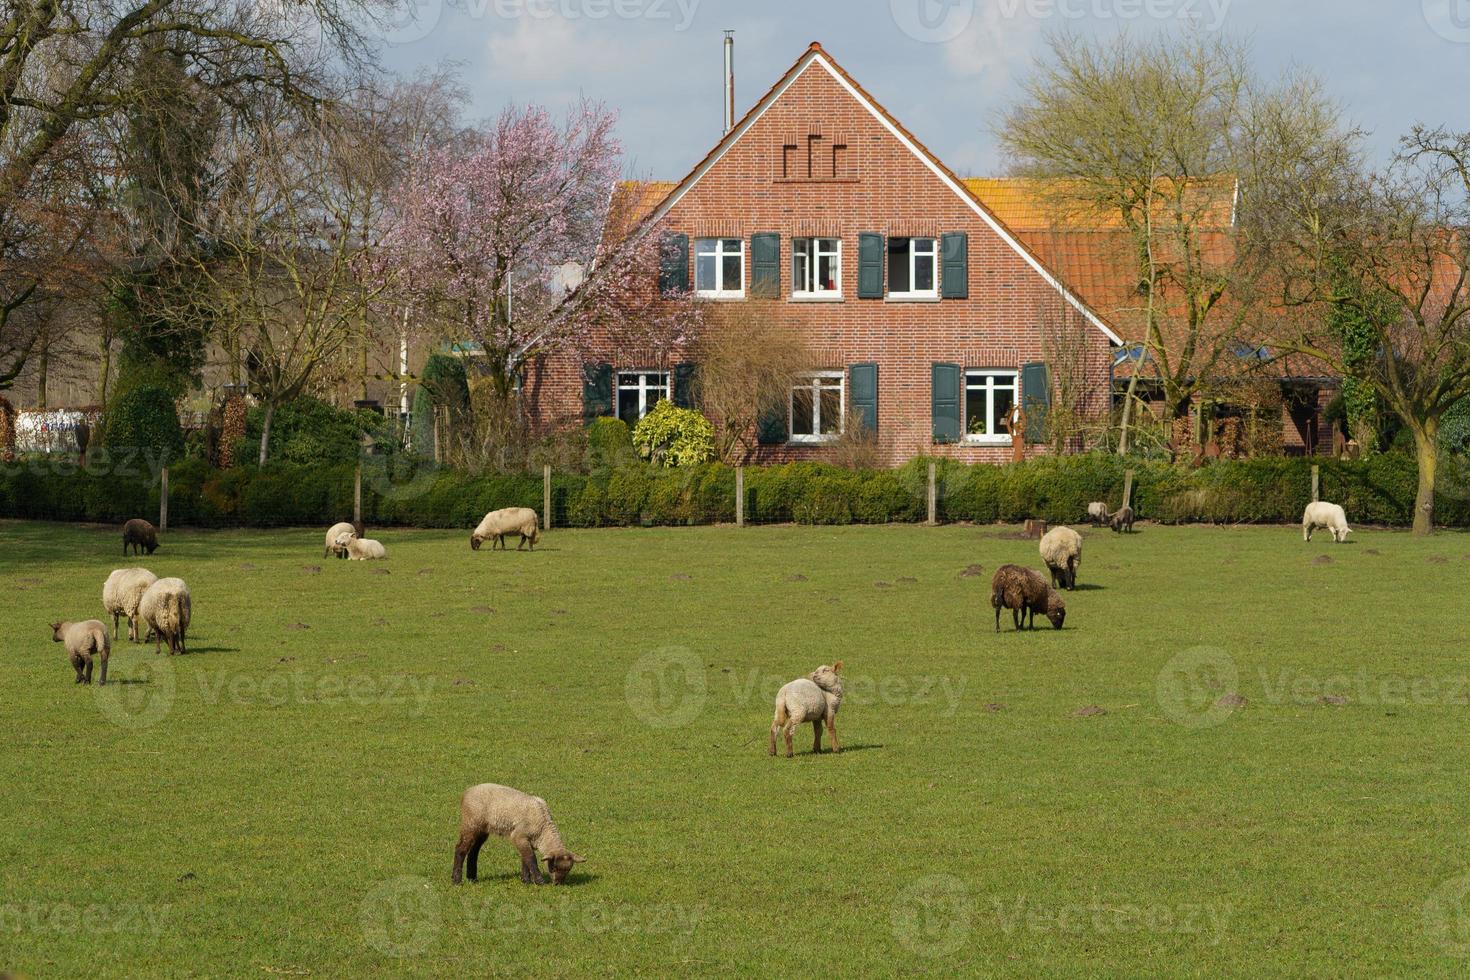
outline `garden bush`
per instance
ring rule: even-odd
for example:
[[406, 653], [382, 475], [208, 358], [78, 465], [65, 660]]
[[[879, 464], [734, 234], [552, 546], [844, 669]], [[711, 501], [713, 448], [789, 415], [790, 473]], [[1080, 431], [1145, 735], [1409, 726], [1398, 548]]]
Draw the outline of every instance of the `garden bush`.
[[704, 463], [715, 457], [713, 425], [698, 410], [681, 408], [664, 399], [645, 415], [634, 428], [632, 435], [633, 445], [643, 457], [659, 465], [679, 467]]
[[164, 462], [182, 460], [184, 453], [184, 440], [173, 398], [161, 388], [144, 385], [134, 388], [113, 401], [106, 414], [104, 444], [110, 454], [115, 457], [131, 453], [139, 455], [146, 461]]
[[[303, 465], [326, 465], [355, 464], [362, 452], [362, 436], [369, 435], [386, 447], [385, 418], [369, 410], [341, 410], [313, 397], [304, 396], [278, 407], [272, 419], [269, 453], [271, 461]], [[264, 418], [264, 407], [251, 407], [247, 416], [246, 433], [242, 446], [237, 447], [236, 458], [243, 460], [257, 458]]]

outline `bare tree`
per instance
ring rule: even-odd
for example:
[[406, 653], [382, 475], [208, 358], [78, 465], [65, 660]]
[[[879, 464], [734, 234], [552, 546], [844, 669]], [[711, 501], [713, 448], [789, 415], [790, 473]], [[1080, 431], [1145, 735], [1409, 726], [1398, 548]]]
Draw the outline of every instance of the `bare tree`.
[[811, 354], [797, 330], [784, 325], [765, 300], [716, 307], [704, 327], [697, 347], [700, 370], [700, 406], [716, 425], [716, 449], [721, 459], [732, 464], [749, 458], [756, 448], [757, 429], [762, 416], [773, 411], [784, 411], [796, 381], [812, 366]]

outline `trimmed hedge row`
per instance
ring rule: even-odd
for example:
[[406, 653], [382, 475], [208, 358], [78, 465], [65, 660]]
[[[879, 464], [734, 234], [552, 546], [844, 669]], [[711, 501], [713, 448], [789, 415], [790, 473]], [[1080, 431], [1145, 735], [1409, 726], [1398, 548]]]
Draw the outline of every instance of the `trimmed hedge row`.
[[[1321, 466], [1321, 497], [1343, 504], [1353, 524], [1410, 524], [1416, 485], [1415, 461], [1397, 453], [1360, 461], [1281, 459], [1222, 461], [1198, 470], [1093, 454], [1045, 458], [1000, 467], [936, 461], [941, 519], [985, 523], [1041, 518], [1055, 523], [1080, 521], [1093, 499], [1119, 505], [1126, 469], [1135, 470], [1133, 503], [1140, 518], [1168, 522], [1295, 523], [1310, 494], [1310, 466]], [[352, 510], [354, 465], [304, 466], [285, 463], [217, 471], [198, 459], [170, 466], [170, 524], [208, 527], [322, 525], [337, 521]], [[735, 518], [735, 471], [719, 462], [676, 469], [629, 463], [588, 474], [553, 476], [554, 526], [682, 525], [728, 522]], [[745, 483], [747, 521], [819, 524], [914, 522], [926, 518], [928, 460], [920, 459], [894, 470], [854, 471], [814, 462], [746, 468]], [[540, 475], [470, 476], [407, 458], [371, 459], [364, 468], [363, 513], [369, 525], [471, 528], [487, 510], [508, 506], [543, 507]], [[157, 470], [145, 465], [82, 468], [38, 461], [0, 466], [0, 517], [113, 523], [158, 513]], [[1470, 526], [1470, 482], [1463, 460], [1443, 459], [1436, 517], [1443, 525]]]

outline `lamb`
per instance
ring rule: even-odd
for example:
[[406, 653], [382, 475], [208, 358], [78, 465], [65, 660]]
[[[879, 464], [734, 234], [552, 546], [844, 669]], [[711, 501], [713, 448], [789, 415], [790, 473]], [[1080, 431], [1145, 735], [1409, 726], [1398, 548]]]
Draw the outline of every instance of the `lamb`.
[[129, 519], [123, 527], [123, 555], [127, 556], [130, 545], [134, 550], [134, 554], [138, 554], [143, 548], [151, 556], [158, 547], [157, 532], [154, 526], [146, 520], [140, 519]]
[[1115, 532], [1123, 532], [1132, 533], [1134, 520], [1134, 513], [1131, 507], [1123, 506], [1110, 518], [1110, 527]]
[[1330, 530], [1336, 543], [1344, 543], [1352, 530], [1348, 527], [1344, 509], [1339, 505], [1321, 501], [1308, 504], [1303, 513], [1302, 528], [1304, 541], [1310, 541], [1313, 530], [1321, 528]]
[[993, 577], [991, 603], [995, 610], [996, 631], [1000, 632], [1000, 612], [1003, 607], [1012, 610], [1015, 629], [1019, 631], [1029, 612], [1030, 619], [1029, 628], [1034, 628], [1034, 612], [1041, 611], [1056, 629], [1062, 629], [1065, 616], [1065, 607], [1059, 593], [1049, 585], [1041, 574], [1031, 569], [1011, 564], [1000, 566]]
[[1075, 589], [1077, 572], [1082, 556], [1082, 536], [1069, 527], [1059, 526], [1048, 531], [1041, 539], [1039, 548], [1041, 557], [1051, 573], [1053, 585], [1070, 591]]
[[839, 673], [843, 665], [840, 660], [832, 665], [822, 665], [805, 678], [799, 678], [783, 686], [776, 694], [774, 715], [770, 731], [769, 755], [776, 756], [778, 731], [784, 733], [787, 758], [793, 757], [792, 737], [797, 726], [808, 721], [812, 722], [814, 735], [813, 754], [820, 754], [822, 725], [824, 721], [830, 737], [833, 753], [841, 753], [835, 726], [835, 717], [843, 698], [843, 686]]
[[1094, 526], [1098, 526], [1108, 523], [1110, 519], [1110, 511], [1108, 505], [1104, 502], [1092, 502], [1087, 505], [1087, 512], [1088, 518]]
[[452, 884], [460, 884], [462, 867], [470, 881], [477, 881], [477, 858], [482, 845], [490, 834], [508, 838], [520, 853], [521, 863], [520, 876], [523, 883], [545, 884], [545, 880], [539, 871], [536, 854], [545, 860], [553, 884], [563, 884], [573, 865], [586, 860], [566, 848], [543, 799], [503, 785], [487, 783], [469, 787], [462, 796], [460, 803], [460, 836], [454, 852]]
[[360, 538], [364, 536], [365, 528], [362, 523], [339, 522], [331, 527], [326, 533], [324, 557], [330, 555], [335, 549], [337, 539], [346, 532]]
[[64, 643], [76, 675], [75, 684], [91, 684], [95, 657], [100, 657], [101, 665], [99, 685], [106, 685], [110, 642], [105, 624], [97, 620], [89, 620], [81, 622], [57, 622], [49, 624], [53, 631], [53, 641]]
[[157, 579], [156, 575], [143, 568], [116, 569], [109, 576], [104, 585], [102, 598], [105, 611], [113, 616], [113, 640], [118, 637], [119, 617], [126, 617], [129, 623], [129, 642], [140, 642], [137, 630], [139, 604], [144, 593]]
[[519, 534], [518, 551], [529, 542], [532, 551], [540, 536], [538, 518], [534, 510], [522, 507], [514, 507], [488, 512], [471, 536], [470, 543], [472, 550], [478, 550], [485, 539], [492, 539], [492, 551], [497, 541], [505, 551], [505, 536], [512, 533]]
[[384, 546], [378, 540], [357, 538], [350, 531], [339, 535], [335, 543], [335, 548], [339, 557], [359, 561], [386, 559], [386, 553]]
[[178, 578], [163, 578], [156, 581], [144, 592], [140, 601], [138, 614], [155, 638], [155, 653], [159, 652], [163, 642], [167, 642], [171, 654], [186, 654], [186, 634], [191, 618], [191, 595], [185, 582]]

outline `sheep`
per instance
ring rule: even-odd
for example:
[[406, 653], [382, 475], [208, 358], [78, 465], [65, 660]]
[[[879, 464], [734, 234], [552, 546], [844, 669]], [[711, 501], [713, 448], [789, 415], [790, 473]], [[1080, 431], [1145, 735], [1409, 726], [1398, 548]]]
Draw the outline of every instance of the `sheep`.
[[105, 624], [97, 620], [88, 620], [81, 622], [57, 622], [49, 624], [53, 631], [53, 641], [64, 643], [76, 675], [75, 684], [91, 684], [95, 656], [100, 657], [101, 665], [99, 686], [107, 684], [108, 661], [110, 654], [110, 641]]
[[1115, 532], [1123, 532], [1132, 533], [1134, 520], [1134, 513], [1131, 507], [1124, 506], [1111, 516], [1109, 523], [1111, 528]]
[[545, 884], [537, 863], [537, 854], [546, 861], [552, 884], [562, 884], [573, 866], [586, 860], [566, 848], [551, 816], [545, 800], [510, 787], [491, 783], [468, 787], [460, 800], [460, 834], [454, 853], [452, 884], [461, 884], [462, 868], [470, 881], [477, 881], [477, 858], [482, 845], [491, 834], [509, 839], [519, 852], [521, 860], [520, 878], [525, 883]]
[[1002, 608], [1011, 609], [1016, 630], [1020, 630], [1029, 612], [1030, 620], [1028, 628], [1034, 628], [1035, 611], [1042, 611], [1056, 629], [1062, 629], [1065, 616], [1065, 607], [1059, 593], [1037, 571], [1012, 564], [1000, 566], [993, 577], [991, 603], [995, 610], [995, 630], [1000, 632], [1000, 612]]
[[337, 522], [327, 531], [325, 539], [324, 557], [330, 555], [335, 549], [338, 537], [345, 533], [349, 533], [360, 538], [364, 536], [365, 529], [362, 523]]
[[1320, 528], [1328, 529], [1332, 533], [1335, 543], [1344, 543], [1352, 530], [1348, 527], [1344, 509], [1339, 505], [1321, 501], [1308, 504], [1304, 511], [1302, 521], [1303, 541], [1310, 541], [1313, 530]]
[[488, 512], [471, 536], [470, 543], [472, 550], [478, 550], [485, 539], [492, 539], [492, 551], [497, 541], [505, 551], [505, 536], [512, 533], [519, 534], [518, 551], [529, 542], [532, 551], [540, 536], [537, 513], [530, 508], [514, 507]]
[[118, 639], [119, 617], [126, 617], [129, 623], [129, 642], [140, 643], [137, 630], [139, 604], [144, 593], [158, 578], [150, 571], [140, 567], [114, 570], [104, 584], [102, 597], [105, 611], [113, 616], [113, 640]]
[[186, 635], [191, 618], [191, 595], [185, 582], [178, 578], [163, 578], [156, 581], [144, 592], [139, 605], [139, 616], [155, 638], [155, 653], [159, 652], [163, 642], [167, 642], [171, 654], [187, 654]]
[[1077, 573], [1082, 555], [1082, 536], [1069, 527], [1060, 526], [1050, 530], [1042, 537], [1039, 547], [1041, 557], [1051, 573], [1053, 585], [1070, 591], [1075, 589]]
[[130, 519], [123, 526], [123, 555], [127, 557], [129, 546], [133, 547], [135, 554], [139, 554], [142, 548], [151, 556], [158, 547], [157, 532], [154, 526], [146, 520], [140, 519]]
[[339, 535], [335, 543], [335, 548], [339, 557], [351, 560], [378, 560], [387, 558], [384, 546], [378, 540], [357, 538], [350, 532], [345, 532]]
[[775, 699], [775, 709], [769, 737], [769, 755], [776, 756], [778, 732], [783, 733], [787, 758], [793, 757], [792, 737], [797, 726], [808, 721], [812, 722], [814, 735], [813, 754], [820, 754], [822, 725], [824, 721], [830, 737], [833, 753], [841, 753], [835, 725], [835, 716], [843, 698], [843, 686], [839, 673], [843, 665], [840, 660], [832, 665], [822, 665], [805, 678], [796, 679], [780, 688]]
[[1108, 505], [1104, 502], [1092, 502], [1087, 505], [1087, 515], [1090, 522], [1095, 526], [1099, 526], [1108, 523], [1110, 519], [1110, 511]]

